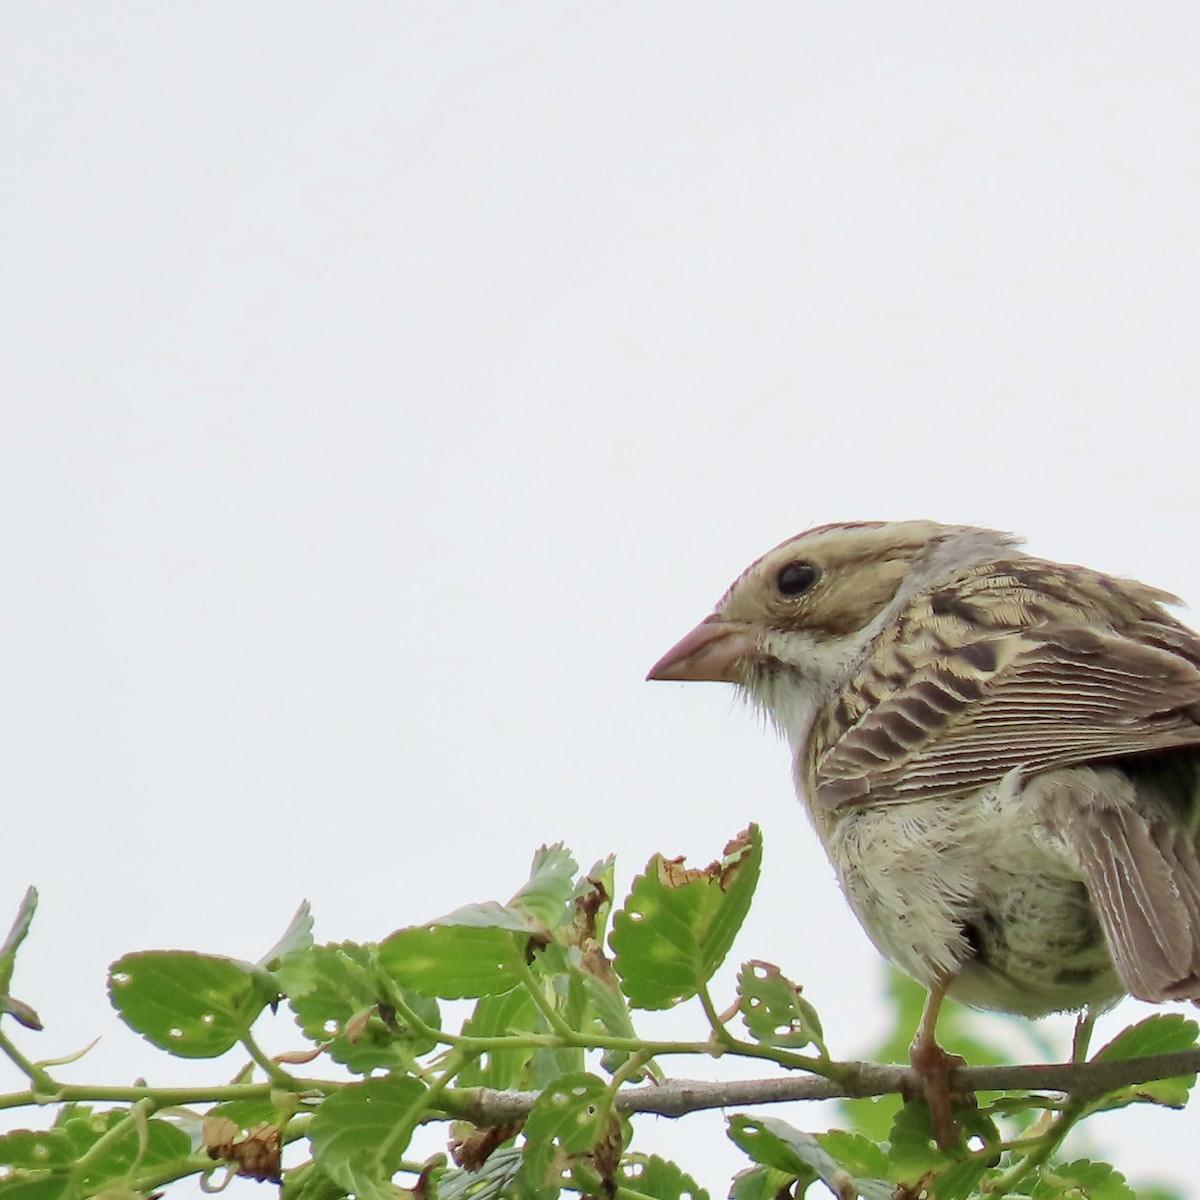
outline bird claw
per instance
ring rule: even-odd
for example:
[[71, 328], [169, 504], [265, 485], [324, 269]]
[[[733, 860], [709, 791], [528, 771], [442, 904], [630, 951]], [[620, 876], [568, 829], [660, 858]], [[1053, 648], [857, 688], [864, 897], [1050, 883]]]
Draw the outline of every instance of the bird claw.
[[952, 1102], [967, 1098], [951, 1091], [950, 1082], [956, 1070], [966, 1062], [962, 1056], [949, 1053], [935, 1042], [917, 1037], [910, 1049], [910, 1064], [921, 1077], [925, 1099], [929, 1108], [934, 1138], [939, 1149], [946, 1150], [958, 1144], [962, 1132], [952, 1116]]

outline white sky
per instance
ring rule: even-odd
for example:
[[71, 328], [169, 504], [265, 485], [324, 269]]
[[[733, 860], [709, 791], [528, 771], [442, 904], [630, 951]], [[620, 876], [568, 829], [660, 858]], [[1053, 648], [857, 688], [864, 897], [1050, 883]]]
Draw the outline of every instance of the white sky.
[[[307, 895], [323, 940], [375, 938], [468, 901], [511, 894], [539, 842], [564, 839], [585, 863], [617, 850], [624, 883], [656, 849], [706, 862], [751, 818], [764, 825], [768, 856], [757, 909], [736, 954], [777, 960], [823, 1011], [835, 1053], [854, 1055], [880, 1028], [877, 957], [848, 914], [790, 789], [787, 754], [717, 687], [643, 684], [644, 672], [760, 551], [811, 523], [846, 518], [929, 516], [1022, 531], [1037, 552], [1144, 578], [1200, 602], [1195, 536], [1200, 221], [1200, 11], [1186, 3], [533, 4], [9, 3], [0, 8], [0, 406], [2, 855], [0, 926], [33, 881], [44, 901], [15, 983], [49, 1026], [29, 1050], [49, 1058], [106, 1036], [70, 1079], [179, 1081], [182, 1072], [118, 1025], [102, 996], [105, 965], [125, 950], [177, 946], [257, 958]], [[1195, 1115], [1124, 1114], [1099, 1128], [1120, 1167], [1191, 1177]], [[739, 1162], [715, 1120], [648, 1127], [638, 1144], [678, 1156], [718, 1196]], [[778, 1115], [820, 1129], [826, 1116], [798, 1107]], [[0, 1091], [21, 1084], [0, 1061]]]

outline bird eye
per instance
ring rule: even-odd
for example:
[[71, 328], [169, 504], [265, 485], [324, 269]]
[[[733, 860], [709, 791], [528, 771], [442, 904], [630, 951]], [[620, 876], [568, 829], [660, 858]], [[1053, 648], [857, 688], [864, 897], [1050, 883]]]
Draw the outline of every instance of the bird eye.
[[809, 590], [820, 577], [820, 570], [813, 563], [801, 560], [788, 563], [779, 570], [776, 579], [777, 588], [782, 595], [790, 597], [798, 596]]

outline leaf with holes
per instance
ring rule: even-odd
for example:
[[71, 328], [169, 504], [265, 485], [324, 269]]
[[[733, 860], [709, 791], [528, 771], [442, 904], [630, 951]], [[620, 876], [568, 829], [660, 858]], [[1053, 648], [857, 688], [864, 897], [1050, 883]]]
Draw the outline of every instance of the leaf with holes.
[[524, 1124], [525, 1148], [521, 1177], [534, 1189], [558, 1187], [564, 1173], [570, 1169], [574, 1160], [584, 1156], [611, 1134], [615, 1117], [608, 1102], [606, 1084], [599, 1078], [585, 1072], [561, 1077], [543, 1091], [534, 1104]]
[[76, 1153], [73, 1143], [65, 1134], [57, 1130], [15, 1130], [0, 1137], [0, 1165], [27, 1170], [46, 1170], [67, 1167], [75, 1161]]
[[427, 996], [454, 999], [503, 994], [521, 982], [525, 939], [503, 928], [435, 925], [402, 929], [387, 937], [379, 948], [380, 965], [394, 981]]
[[665, 1009], [695, 995], [709, 980], [728, 953], [748, 911], [760, 872], [762, 845], [758, 827], [752, 825], [729, 844], [721, 860], [700, 871], [684, 867], [682, 859], [666, 860], [657, 855], [650, 861], [646, 873], [636, 879], [623, 908], [615, 914], [610, 942], [615, 954], [615, 967], [632, 1006], [648, 1009]]
[[[412, 1059], [431, 1051], [437, 1042], [405, 1024], [389, 1007], [375, 979], [376, 963], [372, 947], [351, 943], [312, 947], [305, 955], [291, 955], [277, 973], [301, 1028], [312, 1041], [325, 1044], [331, 1057], [359, 1073], [392, 1066], [406, 1070]], [[434, 1029], [440, 1026], [438, 1001], [408, 989], [401, 989], [403, 1000], [422, 1022]], [[293, 969], [304, 978], [303, 989], [288, 987]]]
[[754, 960], [743, 964], [738, 977], [739, 1010], [750, 1034], [757, 1041], [765, 1045], [789, 1048], [800, 1048], [813, 1043], [825, 1055], [820, 1021], [815, 1009], [801, 994], [801, 988], [783, 976], [777, 967], [769, 963]]
[[389, 1195], [388, 1183], [401, 1164], [404, 1151], [423, 1113], [426, 1087], [413, 1077], [386, 1076], [349, 1085], [329, 1096], [318, 1109], [308, 1130], [315, 1162], [330, 1179], [357, 1195]]
[[889, 1159], [892, 1179], [912, 1182], [929, 1173], [944, 1170], [955, 1161], [950, 1154], [937, 1148], [934, 1139], [929, 1107], [923, 1102], [908, 1101], [897, 1111], [889, 1133]]
[[695, 1180], [673, 1162], [654, 1155], [630, 1154], [623, 1159], [617, 1174], [618, 1194], [626, 1188], [631, 1194], [656, 1200], [710, 1200], [710, 1194], [698, 1185]]
[[110, 966], [108, 986], [110, 1000], [124, 1021], [148, 1040], [178, 1056], [190, 1058], [217, 1057], [239, 1042], [266, 1005], [278, 996], [270, 975], [252, 964], [227, 958], [179, 951], [152, 951], [128, 954]]

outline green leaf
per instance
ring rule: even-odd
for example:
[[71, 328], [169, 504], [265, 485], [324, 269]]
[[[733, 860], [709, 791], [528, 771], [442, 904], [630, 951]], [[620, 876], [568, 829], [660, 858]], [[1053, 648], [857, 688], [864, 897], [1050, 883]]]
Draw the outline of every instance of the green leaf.
[[[511, 1034], [544, 1032], [545, 1022], [529, 992], [522, 987], [497, 996], [486, 996], [479, 999], [471, 1016], [463, 1025], [462, 1035], [469, 1038], [502, 1038]], [[493, 1048], [483, 1057], [466, 1066], [458, 1077], [457, 1084], [463, 1087], [487, 1086], [499, 1089], [531, 1090], [535, 1085], [532, 1067], [534, 1048], [526, 1046], [501, 1046]]]
[[452, 999], [501, 994], [520, 984], [523, 959], [523, 940], [504, 928], [437, 925], [402, 929], [391, 935], [380, 945], [379, 954], [381, 966], [397, 983], [428, 996]]
[[539, 926], [547, 930], [555, 929], [563, 922], [567, 906], [575, 890], [575, 874], [579, 868], [569, 852], [560, 843], [550, 846], [543, 846], [535, 853], [529, 880], [510, 901], [510, 907], [526, 913]]
[[439, 1177], [437, 1183], [437, 1200], [497, 1200], [517, 1194], [509, 1192], [509, 1186], [521, 1169], [523, 1158], [523, 1151], [517, 1147], [501, 1147], [490, 1154], [487, 1159], [477, 1171], [463, 1170], [450, 1170]]
[[794, 1177], [788, 1173], [764, 1166], [759, 1165], [739, 1172], [734, 1176], [729, 1193], [730, 1200], [779, 1200], [782, 1196], [794, 1194], [798, 1195], [802, 1194], [803, 1189], [794, 1193], [784, 1189], [790, 1189]]
[[134, 1122], [121, 1122], [123, 1128], [101, 1144], [93, 1146], [87, 1161], [87, 1169], [81, 1181], [89, 1192], [98, 1191], [102, 1184], [122, 1182], [134, 1169], [147, 1170], [178, 1163], [181, 1167], [192, 1155], [191, 1139], [182, 1129], [161, 1119], [149, 1118], [140, 1130]]
[[45, 1170], [66, 1166], [74, 1162], [76, 1156], [73, 1144], [65, 1134], [56, 1130], [15, 1130], [0, 1137], [0, 1164], [29, 1170]]
[[937, 1148], [934, 1139], [929, 1108], [923, 1101], [910, 1101], [903, 1104], [896, 1114], [889, 1135], [889, 1157], [891, 1177], [895, 1180], [915, 1181], [927, 1173], [945, 1168], [953, 1161], [947, 1154]]
[[[1094, 1061], [1108, 1061], [1189, 1050], [1195, 1047], [1200, 1029], [1196, 1022], [1178, 1013], [1159, 1013], [1151, 1016], [1123, 1030], [1092, 1057]], [[1174, 1108], [1185, 1108], [1197, 1074], [1192, 1074], [1151, 1081], [1116, 1089], [1093, 1106], [1093, 1111], [1112, 1110], [1134, 1103], [1147, 1102]]]
[[95, 1112], [82, 1105], [70, 1105], [56, 1120], [55, 1127], [67, 1137], [75, 1148], [75, 1158], [81, 1157], [103, 1136], [122, 1122], [128, 1114], [127, 1110], [114, 1109]]
[[286, 957], [308, 950], [313, 944], [313, 920], [308, 902], [304, 901], [300, 905], [284, 933], [274, 946], [259, 960], [259, 964], [268, 970], [275, 970]]
[[413, 1077], [386, 1076], [348, 1085], [329, 1096], [316, 1111], [309, 1128], [314, 1160], [324, 1174], [350, 1192], [387, 1195], [386, 1185], [401, 1164], [404, 1151], [424, 1110], [425, 1087]]
[[1137, 1200], [1136, 1195], [1119, 1172], [1107, 1163], [1078, 1160], [1068, 1164], [1061, 1164], [1045, 1168], [1034, 1185], [1031, 1194], [1031, 1200]]
[[819, 1133], [815, 1135], [817, 1141], [838, 1163], [855, 1176], [862, 1175], [887, 1179], [889, 1167], [887, 1154], [878, 1144], [861, 1134], [839, 1130], [832, 1130], [825, 1133]]
[[812, 1005], [802, 997], [800, 987], [784, 977], [777, 967], [769, 963], [754, 960], [743, 964], [738, 977], [739, 1009], [746, 1027], [755, 1040], [765, 1045], [793, 1048], [814, 1044], [823, 1050], [822, 1031], [818, 1015]]
[[674, 1163], [657, 1156], [634, 1153], [624, 1156], [618, 1171], [617, 1180], [620, 1187], [627, 1188], [638, 1196], [651, 1197], [655, 1200], [710, 1200], [709, 1193], [698, 1185], [694, 1179]]
[[521, 1175], [534, 1189], [558, 1187], [563, 1174], [572, 1165], [572, 1161], [586, 1155], [603, 1139], [610, 1137], [616, 1117], [611, 1113], [605, 1082], [592, 1074], [576, 1073], [561, 1077], [544, 1090], [535, 1102], [525, 1122], [523, 1132], [525, 1137], [524, 1162]]
[[681, 859], [668, 861], [657, 855], [649, 863], [646, 873], [637, 878], [622, 910], [615, 914], [610, 942], [615, 954], [615, 967], [632, 1006], [647, 1009], [665, 1009], [695, 995], [709, 980], [728, 953], [748, 911], [761, 867], [762, 842], [758, 827], [753, 825], [727, 846], [724, 857], [704, 870], [685, 869]]
[[543, 933], [539, 926], [527, 913], [495, 901], [467, 904], [431, 922], [433, 927], [456, 927], [503, 930], [529, 937]]
[[1180, 1013], [1158, 1013], [1124, 1029], [1093, 1056], [1093, 1061], [1112, 1061], [1187, 1050], [1195, 1047], [1200, 1029], [1200, 1025]]
[[230, 1050], [249, 1029], [266, 1004], [276, 999], [275, 988], [261, 968], [233, 959], [179, 951], [151, 951], [125, 955], [110, 967], [108, 993], [123, 1021], [154, 1044], [184, 1058], [213, 1058]]
[[[246, 1131], [262, 1123], [268, 1123], [281, 1126], [296, 1113], [299, 1102], [295, 1097], [288, 1096], [284, 1102], [287, 1106], [282, 1108], [267, 1098], [261, 1099], [228, 1101], [214, 1105], [205, 1111], [204, 1118], [223, 1118], [231, 1121], [238, 1126], [240, 1130]], [[287, 1104], [287, 1100], [291, 1100], [292, 1104]]]
[[332, 1180], [312, 1162], [286, 1170], [280, 1192], [281, 1200], [340, 1200], [347, 1195], [347, 1189]]
[[563, 924], [568, 915], [566, 907], [576, 888], [574, 877], [577, 867], [569, 852], [559, 844], [549, 847], [543, 846], [535, 853], [529, 882], [521, 888], [508, 904], [490, 901], [465, 905], [428, 924], [435, 926], [446, 926], [501, 929], [536, 937], [544, 940], [549, 933]]
[[[331, 1057], [363, 1075], [378, 1067], [407, 1070], [414, 1058], [429, 1052], [438, 1043], [408, 1027], [390, 1013], [390, 1001], [380, 996], [375, 948], [353, 943], [311, 947], [307, 952], [291, 954], [277, 974], [286, 987], [294, 972], [303, 978], [303, 989], [288, 989], [289, 1003], [303, 1032], [314, 1042], [325, 1044]], [[440, 1012], [435, 1000], [409, 989], [400, 989], [403, 1000], [429, 1027], [440, 1027]]]
[[728, 1129], [729, 1137], [756, 1162], [795, 1177], [802, 1185], [796, 1189], [797, 1194], [818, 1177], [838, 1196], [857, 1195], [867, 1200], [891, 1200], [893, 1188], [882, 1179], [858, 1178], [834, 1158], [813, 1135], [797, 1129], [778, 1119], [753, 1117], [738, 1114], [730, 1119]]
[[977, 1193], [979, 1183], [988, 1171], [988, 1164], [982, 1156], [974, 1155], [949, 1166], [939, 1173], [926, 1187], [934, 1200], [963, 1200]]
[[81, 1195], [77, 1185], [72, 1185], [69, 1176], [58, 1174], [39, 1173], [30, 1175], [21, 1174], [11, 1175], [0, 1178], [0, 1196], [5, 1200], [72, 1200]]
[[33, 1008], [10, 994], [10, 988], [17, 952], [29, 931], [38, 901], [38, 894], [35, 888], [29, 887], [26, 891], [14, 921], [0, 949], [0, 1015], [10, 1014], [24, 1027], [37, 1031], [42, 1030], [42, 1024]]

